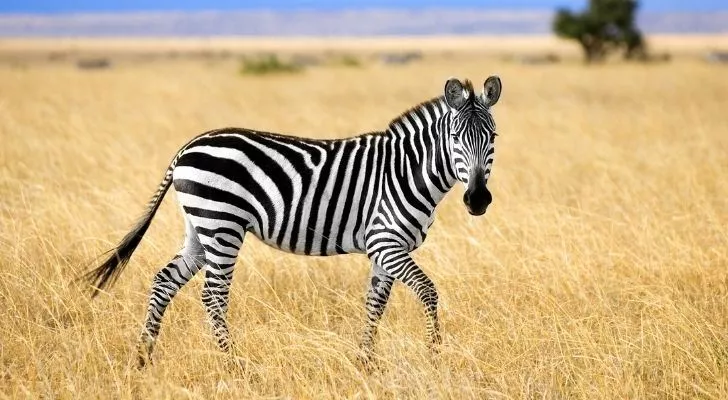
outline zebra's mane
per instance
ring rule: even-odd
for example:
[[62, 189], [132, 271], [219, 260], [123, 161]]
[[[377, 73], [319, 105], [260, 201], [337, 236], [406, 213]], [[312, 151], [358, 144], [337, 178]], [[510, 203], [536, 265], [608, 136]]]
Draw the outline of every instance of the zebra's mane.
[[409, 116], [415, 113], [419, 110], [426, 107], [431, 105], [438, 106], [444, 102], [444, 96], [439, 96], [422, 102], [410, 108], [403, 112], [399, 115], [391, 120], [388, 125], [388, 129], [392, 129], [399, 124], [405, 119]]
[[[445, 103], [444, 95], [440, 95], [440, 96], [432, 98], [426, 101], [424, 101], [408, 109], [395, 118], [391, 120], [388, 126], [389, 129], [393, 129], [396, 125], [400, 123], [407, 117], [411, 115], [417, 111], [427, 106], [433, 105], [438, 106]], [[476, 97], [473, 85], [471, 81], [466, 79], [462, 82], [464, 89], [468, 91], [468, 100], [471, 104], [474, 100], [475, 102]]]

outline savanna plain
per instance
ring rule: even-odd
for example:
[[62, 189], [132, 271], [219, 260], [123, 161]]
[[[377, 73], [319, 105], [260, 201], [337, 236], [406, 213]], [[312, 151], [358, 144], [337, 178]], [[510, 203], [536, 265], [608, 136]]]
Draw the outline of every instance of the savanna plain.
[[[385, 65], [367, 58], [358, 66], [320, 65], [292, 74], [240, 75], [238, 61], [177, 58], [119, 62], [104, 70], [79, 70], [71, 62], [0, 63], [0, 396], [4, 398], [392, 398], [585, 399], [686, 398], [725, 399], [728, 393], [728, 69], [685, 54], [666, 63], [611, 63], [587, 68], [573, 58], [552, 65], [524, 65], [474, 48], [424, 53], [424, 58], [405, 65]], [[218, 351], [200, 303], [201, 280], [199, 275], [177, 295], [166, 314], [152, 366], [136, 369], [136, 344], [153, 275], [180, 247], [184, 228], [171, 190], [136, 254], [115, 287], [93, 300], [72, 280], [93, 265], [95, 257], [114, 246], [140, 216], [176, 150], [190, 138], [214, 127], [237, 126], [319, 138], [337, 138], [386, 128], [389, 121], [412, 106], [440, 94], [448, 76], [470, 78], [479, 86], [491, 73], [501, 75], [504, 93], [494, 111], [499, 133], [490, 188], [495, 200], [484, 217], [470, 217], [462, 203], [463, 188], [458, 185], [439, 207], [427, 241], [413, 256], [439, 288], [444, 342], [434, 358], [426, 347], [424, 314], [412, 293], [397, 284], [379, 330], [377, 368], [367, 374], [356, 363], [357, 346], [365, 318], [363, 301], [370, 267], [366, 256], [306, 257], [283, 254], [248, 236], [236, 268], [228, 317], [239, 363], [232, 363]]]

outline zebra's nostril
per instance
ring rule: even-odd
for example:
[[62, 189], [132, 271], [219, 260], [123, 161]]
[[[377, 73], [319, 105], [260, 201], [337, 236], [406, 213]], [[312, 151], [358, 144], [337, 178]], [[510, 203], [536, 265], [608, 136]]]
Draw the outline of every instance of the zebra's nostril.
[[485, 196], [485, 201], [486, 205], [490, 205], [491, 204], [493, 199], [490, 191], [486, 189]]
[[471, 200], [470, 201], [471, 194], [470, 190], [467, 190], [464, 195], [463, 197], [463, 201], [466, 206], [470, 206]]

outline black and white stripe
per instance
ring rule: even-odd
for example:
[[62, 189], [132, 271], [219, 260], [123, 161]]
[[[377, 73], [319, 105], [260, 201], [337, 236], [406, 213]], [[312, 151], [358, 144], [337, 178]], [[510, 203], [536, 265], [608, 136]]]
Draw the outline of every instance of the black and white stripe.
[[416, 106], [391, 122], [387, 130], [339, 140], [315, 140], [235, 128], [220, 129], [200, 135], [185, 145], [173, 159], [146, 215], [122, 241], [109, 259], [86, 276], [96, 288], [103, 289], [114, 282], [143, 236], [169, 187], [173, 184], [185, 218], [186, 236], [182, 250], [154, 277], [145, 324], [142, 334], [140, 360], [142, 364], [150, 357], [166, 307], [177, 292], [202, 268], [205, 272], [202, 299], [221, 349], [228, 352], [231, 345], [225, 317], [234, 266], [246, 234], [251, 233], [270, 246], [296, 254], [324, 256], [351, 253], [366, 253], [372, 262], [372, 274], [366, 301], [367, 321], [362, 342], [365, 361], [371, 357], [377, 325], [385, 308], [394, 281], [401, 281], [414, 291], [425, 307], [430, 344], [440, 342], [437, 314], [437, 293], [432, 282], [408, 254], [422, 244], [433, 221], [435, 207], [458, 180], [467, 185], [465, 202], [471, 214], [481, 215], [492, 199], [486, 185], [493, 161], [495, 128], [490, 109], [500, 96], [500, 79], [492, 77], [485, 82], [483, 95], [476, 96], [469, 81], [447, 80], [444, 95]]

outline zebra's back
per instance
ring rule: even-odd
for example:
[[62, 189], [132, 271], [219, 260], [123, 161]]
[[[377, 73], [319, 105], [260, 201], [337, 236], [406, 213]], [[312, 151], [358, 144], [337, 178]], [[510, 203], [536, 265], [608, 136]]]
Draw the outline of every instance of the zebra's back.
[[173, 173], [174, 184], [179, 201], [188, 217], [202, 238], [224, 237], [233, 242], [240, 241], [248, 230], [265, 243], [279, 249], [299, 254], [324, 255], [365, 252], [364, 233], [378, 195], [378, 186], [381, 181], [380, 160], [383, 156], [382, 143], [387, 139], [380, 133], [339, 140], [315, 140], [230, 128], [205, 134], [191, 141], [180, 154]]

